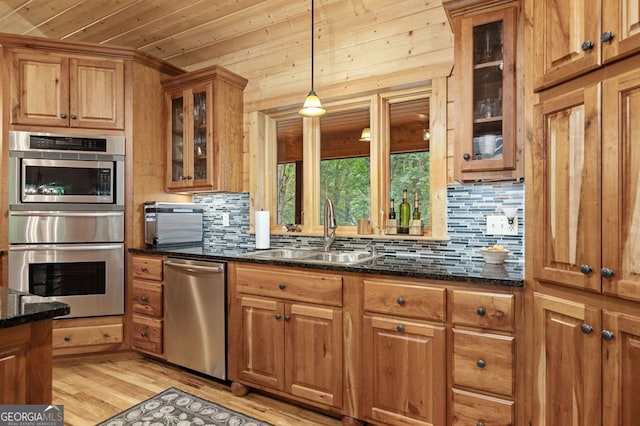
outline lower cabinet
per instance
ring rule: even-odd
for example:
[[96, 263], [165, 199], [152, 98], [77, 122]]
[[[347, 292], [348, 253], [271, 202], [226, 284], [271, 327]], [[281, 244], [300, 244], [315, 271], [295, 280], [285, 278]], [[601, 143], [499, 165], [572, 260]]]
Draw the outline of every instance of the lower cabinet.
[[343, 341], [342, 278], [338, 275], [273, 267], [238, 265], [230, 273], [234, 276], [236, 297], [231, 299], [230, 307], [229, 330], [234, 335], [229, 337], [229, 376], [233, 381], [294, 397], [299, 400], [326, 408], [341, 409], [343, 402]]
[[443, 281], [348, 273], [230, 261], [228, 272], [229, 322], [228, 346], [229, 374], [234, 395], [244, 395], [252, 387], [341, 416], [344, 424], [363, 424], [401, 426], [486, 425], [512, 425], [522, 423], [524, 418], [523, 394], [525, 372], [514, 367], [523, 360], [520, 333], [522, 320], [521, 289], [492, 287]]
[[533, 357], [533, 377], [537, 378], [532, 399], [533, 409], [533, 425], [584, 425], [591, 424], [614, 425], [636, 425], [640, 416], [640, 407], [638, 400], [640, 389], [640, 316], [600, 308], [578, 300], [569, 300], [544, 293], [533, 293], [533, 322], [535, 350]]
[[446, 425], [446, 336], [444, 324], [436, 325], [421, 320], [445, 321], [445, 289], [393, 280], [364, 279], [364, 311], [362, 333], [362, 389], [363, 411], [366, 420], [387, 424], [410, 425]]
[[52, 343], [54, 355], [62, 355], [103, 351], [116, 350], [122, 349], [124, 345], [123, 324], [123, 320], [121, 316], [108, 316], [106, 317], [80, 318], [66, 319], [58, 319], [53, 321]]
[[164, 309], [163, 257], [159, 256], [147, 256], [135, 255], [131, 257], [132, 283], [132, 349], [160, 357], [164, 357], [164, 320]]

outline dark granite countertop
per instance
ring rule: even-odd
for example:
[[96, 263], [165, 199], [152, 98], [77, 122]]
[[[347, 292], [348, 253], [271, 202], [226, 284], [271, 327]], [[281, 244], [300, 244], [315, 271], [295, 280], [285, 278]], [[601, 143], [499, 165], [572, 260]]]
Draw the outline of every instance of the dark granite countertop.
[[416, 257], [383, 255], [371, 261], [354, 265], [322, 264], [307, 262], [300, 260], [270, 260], [248, 257], [247, 255], [257, 250], [225, 249], [218, 250], [200, 247], [176, 247], [174, 248], [133, 248], [128, 251], [132, 253], [162, 255], [216, 261], [237, 261], [260, 264], [269, 264], [285, 266], [310, 268], [324, 270], [395, 276], [414, 278], [452, 281], [518, 287], [522, 287], [524, 283], [524, 274], [523, 263], [506, 261], [502, 265], [487, 264], [482, 261], [470, 260], [463, 261], [456, 259], [441, 257]]
[[68, 304], [57, 302], [52, 302], [42, 297], [21, 292], [5, 287], [0, 287], [0, 328], [7, 328], [28, 323], [56, 317], [70, 314], [70, 308]]

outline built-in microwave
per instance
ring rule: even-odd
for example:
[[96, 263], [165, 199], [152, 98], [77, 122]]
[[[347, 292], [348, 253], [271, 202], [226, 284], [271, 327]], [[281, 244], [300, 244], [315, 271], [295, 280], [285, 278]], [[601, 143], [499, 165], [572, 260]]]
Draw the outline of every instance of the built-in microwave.
[[111, 206], [121, 210], [124, 206], [124, 159], [125, 141], [123, 136], [75, 136], [19, 131], [11, 131], [9, 142], [9, 204], [13, 207], [22, 205], [33, 206], [37, 204], [65, 204], [96, 205], [100, 208]]

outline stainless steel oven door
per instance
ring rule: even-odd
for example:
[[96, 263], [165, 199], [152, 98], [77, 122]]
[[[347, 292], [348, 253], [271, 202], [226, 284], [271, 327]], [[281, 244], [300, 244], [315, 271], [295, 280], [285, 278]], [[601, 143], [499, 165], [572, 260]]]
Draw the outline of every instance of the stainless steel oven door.
[[124, 242], [124, 211], [9, 211], [9, 244], [68, 243]]
[[124, 243], [112, 243], [110, 244], [90, 244], [12, 245], [9, 249], [9, 283], [11, 288], [69, 304], [71, 313], [64, 318], [112, 315], [120, 315], [124, 313]]

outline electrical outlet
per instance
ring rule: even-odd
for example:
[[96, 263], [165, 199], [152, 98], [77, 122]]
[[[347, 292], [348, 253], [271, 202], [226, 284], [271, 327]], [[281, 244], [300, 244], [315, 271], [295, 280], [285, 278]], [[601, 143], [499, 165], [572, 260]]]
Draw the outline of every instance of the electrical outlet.
[[513, 217], [512, 223], [509, 223], [509, 219], [505, 216], [493, 215], [495, 216], [487, 216], [487, 234], [494, 235], [518, 235], [518, 216]]
[[225, 228], [226, 227], [230, 226], [230, 220], [229, 213], [222, 213], [222, 224]]

